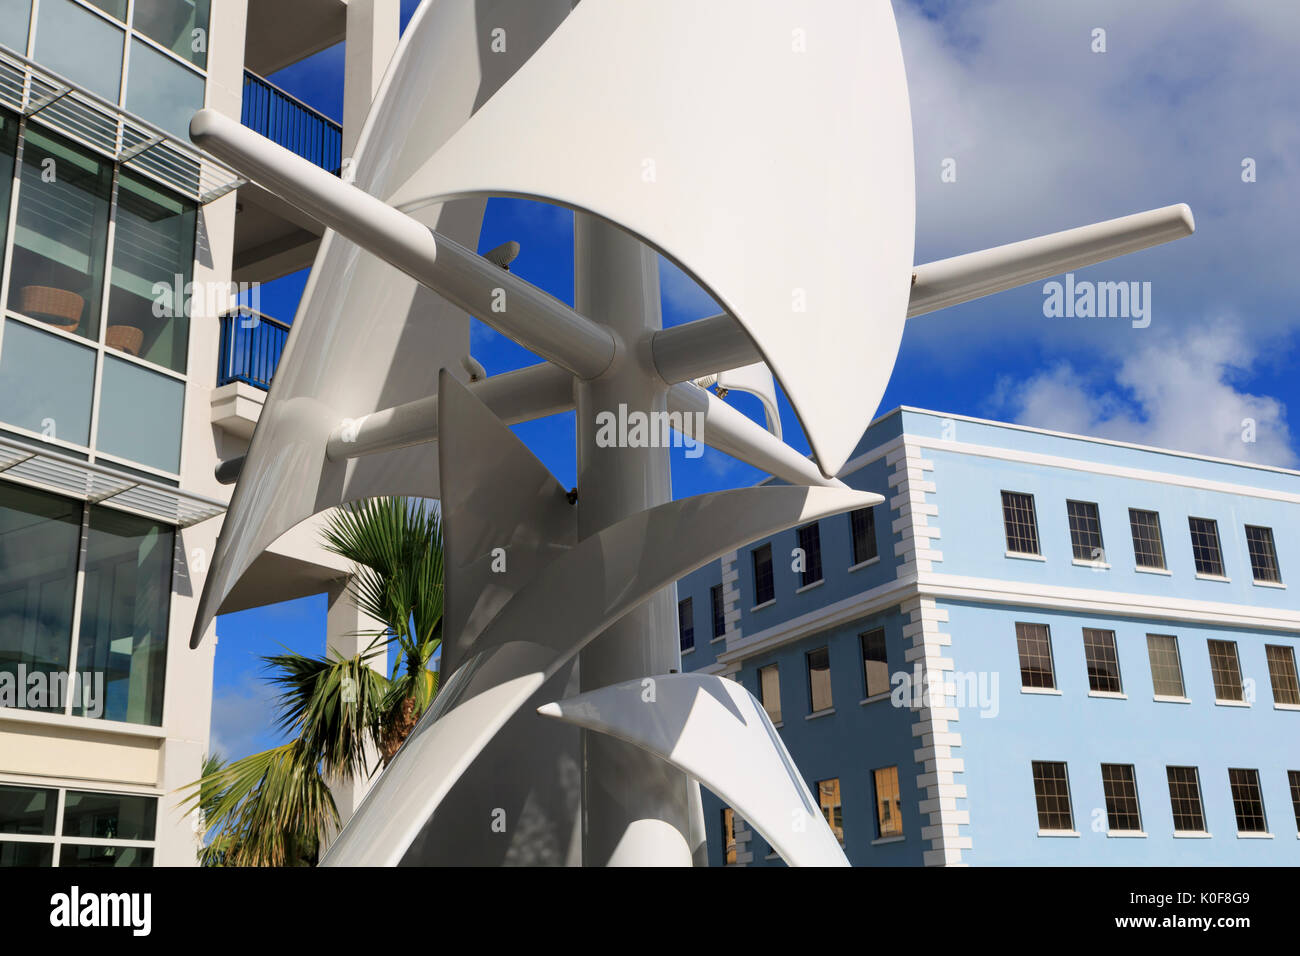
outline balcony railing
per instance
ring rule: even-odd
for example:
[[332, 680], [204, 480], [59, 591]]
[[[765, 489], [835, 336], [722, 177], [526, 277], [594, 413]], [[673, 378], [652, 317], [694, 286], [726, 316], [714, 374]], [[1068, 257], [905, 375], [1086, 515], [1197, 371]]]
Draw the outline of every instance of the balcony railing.
[[277, 368], [289, 333], [289, 325], [247, 308], [241, 307], [220, 317], [220, 349], [217, 386], [240, 382], [268, 391]]
[[342, 160], [342, 126], [253, 72], [245, 71], [241, 123], [304, 158], [337, 175], [340, 171]]

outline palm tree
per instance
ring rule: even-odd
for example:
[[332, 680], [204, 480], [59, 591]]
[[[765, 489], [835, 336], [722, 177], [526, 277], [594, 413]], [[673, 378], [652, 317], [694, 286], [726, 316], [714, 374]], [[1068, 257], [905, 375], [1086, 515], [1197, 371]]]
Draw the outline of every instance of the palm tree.
[[[316, 859], [320, 838], [338, 828], [340, 820], [327, 780], [345, 781], [373, 773], [389, 763], [436, 695], [439, 674], [430, 666], [441, 642], [443, 600], [442, 537], [438, 511], [426, 501], [387, 497], [351, 504], [331, 514], [323, 534], [324, 547], [354, 563], [349, 595], [363, 613], [384, 625], [363, 652], [349, 658], [337, 654], [313, 657], [290, 651], [262, 658], [279, 691], [277, 727], [291, 738], [286, 744], [224, 764], [210, 756], [200, 779], [189, 785], [185, 805], [199, 808], [209, 839], [200, 856], [204, 865], [311, 865]], [[397, 647], [392, 674], [386, 677], [370, 666], [391, 644]]]

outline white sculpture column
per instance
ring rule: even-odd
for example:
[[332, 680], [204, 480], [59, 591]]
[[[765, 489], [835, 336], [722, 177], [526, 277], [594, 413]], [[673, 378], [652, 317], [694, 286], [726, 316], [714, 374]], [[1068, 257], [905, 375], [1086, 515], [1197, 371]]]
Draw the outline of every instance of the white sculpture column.
[[353, 156], [364, 121], [400, 39], [400, 0], [350, 0], [347, 6], [346, 23], [344, 108], [342, 156], [346, 158]]
[[[599, 317], [629, 346], [616, 367], [596, 381], [575, 383], [577, 445], [579, 538], [586, 537], [619, 520], [671, 500], [669, 450], [660, 448], [597, 447], [596, 415], [607, 411], [618, 415], [620, 405], [637, 412], [665, 412], [667, 389], [635, 365], [644, 358], [635, 344], [661, 326], [658, 260], [652, 250], [620, 229], [591, 216], [575, 214], [575, 308], [582, 314]], [[584, 817], [583, 865], [692, 865], [689, 789], [692, 785], [684, 775], [641, 749], [606, 735], [584, 731], [583, 813]], [[680, 670], [675, 587], [660, 592], [597, 638], [580, 656], [580, 681], [583, 692], [628, 680]], [[610, 555], [611, 573], [615, 573], [622, 556]]]

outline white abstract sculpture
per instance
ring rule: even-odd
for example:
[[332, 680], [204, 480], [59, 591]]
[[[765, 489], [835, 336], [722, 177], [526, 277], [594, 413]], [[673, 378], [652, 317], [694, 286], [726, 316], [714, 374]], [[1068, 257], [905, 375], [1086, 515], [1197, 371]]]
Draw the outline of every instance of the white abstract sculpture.
[[[909, 104], [898, 38], [889, 0], [581, 0], [426, 0], [410, 24], [364, 128], [348, 184], [215, 113], [199, 112], [190, 128], [196, 142], [329, 227], [232, 501], [195, 622], [195, 644], [239, 578], [274, 540], [304, 519], [347, 501], [385, 493], [441, 498], [446, 536], [446, 612], [442, 692], [329, 852], [326, 864], [481, 863], [691, 864], [705, 861], [699, 783], [717, 792], [791, 864], [845, 864], [845, 856], [761, 706], [734, 681], [680, 673], [674, 581], [743, 544], [798, 524], [884, 501], [834, 479], [870, 422], [889, 379], [906, 318], [1191, 233], [1191, 212], [1181, 205], [915, 268], [912, 261], [915, 204]], [[525, 195], [576, 210], [574, 310], [472, 252], [489, 195]], [[608, 448], [596, 440], [596, 418], [621, 406], [647, 413], [702, 413], [707, 443], [788, 483], [672, 501], [663, 444]], [[576, 502], [505, 426], [576, 407], [579, 475]], [[533, 367], [464, 385], [470, 313], [548, 360]], [[727, 309], [713, 319], [662, 329], [656, 254], [669, 256]], [[815, 454], [812, 462], [783, 443], [771, 374], [780, 380]], [[764, 400], [766, 430], [692, 382], [706, 377]]]

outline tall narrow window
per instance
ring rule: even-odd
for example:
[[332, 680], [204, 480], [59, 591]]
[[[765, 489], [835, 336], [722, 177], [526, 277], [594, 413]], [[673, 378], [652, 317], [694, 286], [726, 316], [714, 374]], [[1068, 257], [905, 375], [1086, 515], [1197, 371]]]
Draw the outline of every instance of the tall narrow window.
[[816, 522], [798, 529], [798, 546], [803, 553], [803, 570], [801, 574], [801, 587], [806, 587], [823, 580], [819, 526]]
[[1033, 761], [1032, 765], [1038, 816], [1039, 829], [1046, 831], [1070, 831], [1074, 829], [1066, 763], [1062, 762]]
[[[0, 110], [0, 249], [3, 248], [7, 235], [12, 184], [16, 161], [19, 124], [18, 119], [8, 111]], [[21, 52], [26, 52], [26, 31], [24, 28]], [[0, 31], [7, 30], [6, 23], [0, 20]], [[0, 43], [5, 43], [4, 33], [0, 32]]]
[[1083, 628], [1084, 644], [1090, 690], [1099, 693], [1121, 693], [1122, 689], [1114, 631], [1090, 628]]
[[1265, 527], [1246, 525], [1245, 530], [1248, 549], [1252, 567], [1253, 577], [1256, 582], [1273, 583], [1281, 583], [1281, 579], [1272, 529]]
[[733, 809], [728, 807], [722, 810], [722, 843], [724, 864], [735, 864], [737, 860], [737, 844], [735, 836], [735, 815]]
[[1166, 570], [1166, 564], [1158, 512], [1135, 509], [1129, 509], [1130, 523], [1136, 566], [1140, 568]]
[[781, 707], [779, 669], [777, 664], [772, 664], [758, 669], [761, 702], [772, 723], [779, 725], [782, 721], [782, 711]]
[[205, 66], [207, 45], [206, 32], [208, 27], [210, 0], [136, 0], [134, 10], [134, 24], [135, 28], [174, 52], [201, 67]]
[[769, 543], [754, 549], [751, 555], [753, 569], [755, 593], [755, 606], [759, 606], [774, 600], [775, 596], [772, 560], [772, 548]]
[[876, 810], [876, 828], [877, 838], [886, 838], [902, 835], [901, 800], [897, 765], [873, 771]]
[[1288, 781], [1293, 807], [1293, 811], [1296, 821], [1297, 831], [1300, 835], [1300, 771], [1292, 770], [1288, 770]]
[[1055, 689], [1054, 671], [1048, 625], [1040, 624], [1016, 622], [1016, 632], [1022, 682], [1022, 687], [1050, 689]]
[[1266, 654], [1275, 704], [1295, 706], [1300, 705], [1300, 681], [1297, 677], [1297, 671], [1294, 650], [1291, 646], [1266, 645]]
[[1168, 766], [1167, 774], [1175, 832], [1205, 832], [1205, 825], [1197, 767], [1188, 767]]
[[1225, 577], [1225, 573], [1216, 520], [1191, 517], [1189, 523], [1195, 565], [1197, 574], [1215, 577]]
[[1040, 552], [1033, 495], [1028, 494], [1002, 491], [1002, 498], [1004, 525], [1007, 551], [1013, 553], [1038, 555]]
[[844, 840], [840, 785], [838, 777], [821, 781], [816, 784], [820, 807], [823, 815], [838, 841], [842, 844]]
[[1250, 769], [1230, 768], [1228, 772], [1238, 833], [1267, 833], [1267, 823], [1258, 769]]
[[1154, 693], [1156, 697], [1185, 698], [1185, 689], [1177, 640], [1175, 636], [1148, 634], [1147, 638]]
[[816, 713], [830, 709], [832, 705], [831, 679], [828, 649], [824, 647], [807, 653], [808, 680], [811, 712]]
[[852, 541], [852, 564], [856, 566], [879, 556], [875, 530], [874, 508], [863, 508], [851, 512], [849, 516]]
[[726, 630], [725, 613], [725, 604], [722, 584], [711, 587], [710, 594], [713, 638], [717, 639], [723, 636]]
[[1101, 771], [1108, 818], [1108, 829], [1113, 832], [1138, 832], [1142, 830], [1140, 811], [1133, 765], [1101, 764]]
[[1100, 562], [1105, 560], [1104, 549], [1099, 517], [1098, 506], [1094, 503], [1069, 500], [1066, 504], [1074, 559], [1083, 561]]
[[1212, 676], [1217, 700], [1224, 701], [1244, 701], [1244, 694], [1236, 642], [1209, 640], [1208, 645]]
[[888, 693], [890, 686], [889, 666], [887, 658], [885, 632], [883, 627], [861, 634], [860, 639], [863, 661], [865, 685], [865, 696], [869, 698]]
[[687, 598], [680, 601], [678, 605], [680, 649], [686, 651], [694, 648], [694, 631], [693, 598]]

